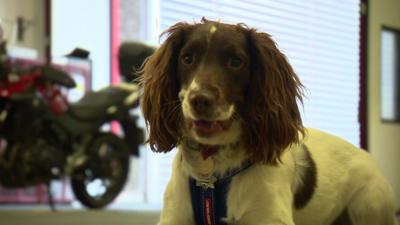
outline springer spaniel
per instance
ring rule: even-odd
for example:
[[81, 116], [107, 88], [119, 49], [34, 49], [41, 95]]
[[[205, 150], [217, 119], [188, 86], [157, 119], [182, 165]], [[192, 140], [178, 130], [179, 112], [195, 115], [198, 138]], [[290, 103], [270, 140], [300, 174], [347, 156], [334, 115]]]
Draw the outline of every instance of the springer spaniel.
[[[302, 103], [303, 86], [284, 55], [280, 52], [270, 35], [248, 28], [242, 24], [232, 25], [203, 19], [199, 24], [177, 23], [166, 31], [167, 37], [165, 41], [148, 60], [142, 71], [141, 83], [144, 88], [141, 105], [149, 131], [148, 143], [153, 151], [166, 153], [177, 146], [178, 151], [174, 160], [172, 176], [165, 192], [164, 203], [159, 225], [229, 224], [252, 225], [328, 225], [332, 224], [361, 225], [396, 225], [392, 191], [374, 161], [368, 153], [339, 138], [318, 130], [303, 127], [297, 103]], [[212, 198], [203, 197], [201, 202], [196, 201], [199, 194], [213, 193], [215, 186], [228, 173], [230, 179], [224, 192], [214, 193]], [[215, 212], [221, 205], [218, 199], [224, 199], [225, 209]], [[193, 181], [201, 190], [193, 191]]]

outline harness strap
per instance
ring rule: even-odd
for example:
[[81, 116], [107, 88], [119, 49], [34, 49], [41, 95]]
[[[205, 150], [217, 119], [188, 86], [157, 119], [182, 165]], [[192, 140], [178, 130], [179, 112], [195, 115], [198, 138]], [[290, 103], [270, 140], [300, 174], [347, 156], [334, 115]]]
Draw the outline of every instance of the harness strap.
[[232, 177], [243, 171], [253, 165], [252, 161], [249, 160], [244, 163], [238, 168], [229, 171], [222, 177], [217, 180], [214, 184], [214, 188], [201, 186], [198, 185], [196, 180], [192, 178], [189, 178], [189, 183], [193, 210], [196, 224], [199, 225], [226, 225], [226, 223], [220, 219], [226, 218], [227, 214], [227, 204], [226, 206], [228, 190]]

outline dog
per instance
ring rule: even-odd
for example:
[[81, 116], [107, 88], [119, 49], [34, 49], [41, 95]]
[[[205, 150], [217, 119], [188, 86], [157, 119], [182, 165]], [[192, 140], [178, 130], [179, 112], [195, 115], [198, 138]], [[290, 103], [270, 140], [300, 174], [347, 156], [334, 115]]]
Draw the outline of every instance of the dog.
[[[165, 41], [148, 60], [141, 71], [141, 83], [143, 90], [141, 105], [144, 117], [149, 130], [148, 143], [154, 152], [168, 152], [177, 147], [178, 151], [174, 159], [172, 174], [164, 194], [164, 200], [159, 225], [229, 224], [242, 225], [345, 225], [396, 225], [393, 192], [368, 153], [339, 138], [321, 131], [303, 126], [298, 106], [302, 103], [304, 88], [285, 56], [279, 50], [269, 34], [259, 32], [242, 24], [233, 25], [204, 19], [200, 22], [191, 24], [183, 22], [175, 24], [163, 34], [168, 36]], [[230, 177], [224, 194], [219, 194], [225, 202], [225, 208], [219, 217], [212, 213], [220, 202], [210, 202], [217, 194], [198, 203], [192, 189], [199, 188], [198, 193], [208, 193], [228, 173]], [[195, 212], [200, 208], [200, 216]]]

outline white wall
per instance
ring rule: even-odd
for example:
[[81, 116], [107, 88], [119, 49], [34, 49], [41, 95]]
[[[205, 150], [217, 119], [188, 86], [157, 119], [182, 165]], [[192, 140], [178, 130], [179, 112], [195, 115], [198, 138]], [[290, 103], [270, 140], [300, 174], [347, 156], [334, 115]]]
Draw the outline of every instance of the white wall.
[[51, 27], [52, 37], [52, 55], [55, 57], [63, 55], [70, 52], [76, 47], [80, 47], [91, 51], [90, 57], [93, 61], [92, 82], [93, 89], [98, 89], [108, 85], [110, 81], [110, 5], [110, 0], [53, 0], [51, 8], [52, 14], [52, 23]]
[[[10, 45], [17, 45], [20, 47], [24, 47], [34, 49], [37, 51], [39, 59], [44, 57], [45, 41], [45, 23], [44, 4], [44, 0], [0, 0], [0, 19], [2, 19], [2, 26], [5, 32], [5, 38]], [[23, 42], [16, 42], [15, 35], [15, 30], [16, 20], [18, 16], [22, 16], [29, 24], [26, 29]]]
[[395, 28], [400, 29], [400, 0], [369, 0], [368, 51], [368, 106], [368, 124], [369, 148], [372, 154], [377, 160], [385, 175], [394, 189], [396, 196], [396, 201], [397, 209], [400, 210], [400, 124], [389, 123], [385, 123], [380, 120], [380, 52], [380, 32], [383, 25]]

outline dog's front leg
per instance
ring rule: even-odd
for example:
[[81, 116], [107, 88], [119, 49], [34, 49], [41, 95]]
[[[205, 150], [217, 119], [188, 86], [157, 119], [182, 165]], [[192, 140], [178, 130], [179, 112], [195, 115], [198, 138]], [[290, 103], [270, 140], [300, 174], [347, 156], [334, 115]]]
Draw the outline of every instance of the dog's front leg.
[[195, 225], [191, 201], [188, 179], [188, 175], [185, 175], [182, 169], [181, 155], [178, 151], [173, 163], [173, 168], [171, 178], [168, 184], [164, 193], [164, 198], [163, 207], [158, 225]]
[[[274, 219], [270, 219], [266, 218], [269, 217], [266, 213], [262, 213], [257, 219], [257, 216], [253, 218], [249, 219], [250, 218], [243, 218], [239, 221], [231, 220], [230, 222], [228, 219], [227, 224], [230, 225], [295, 225], [295, 224], [292, 217], [290, 216]], [[249, 223], [249, 222], [253, 222], [254, 223]]]
[[[292, 207], [290, 190], [284, 191], [285, 190], [273, 191], [268, 194], [269, 190], [264, 190], [264, 192], [258, 192], [262, 194], [259, 194], [251, 196], [253, 194], [248, 194], [241, 199], [237, 201], [239, 203], [232, 202], [231, 208], [230, 213], [227, 221], [229, 225], [295, 225], [293, 217]], [[248, 193], [255, 193], [249, 191]], [[285, 189], [284, 187], [281, 189]], [[288, 193], [281, 193], [286, 192]]]
[[271, 220], [267, 219], [262, 219], [268, 216], [265, 213], [262, 218], [257, 221], [252, 221], [255, 223], [247, 223], [250, 221], [235, 221], [227, 222], [228, 225], [295, 225], [292, 218], [291, 217], [276, 219]]
[[233, 178], [230, 186], [230, 190], [228, 194], [228, 218], [229, 224], [248, 225], [294, 225], [293, 212], [293, 192], [291, 186], [291, 181], [293, 178], [293, 165], [289, 163], [284, 163], [278, 167], [263, 165], [255, 165], [243, 173]]

